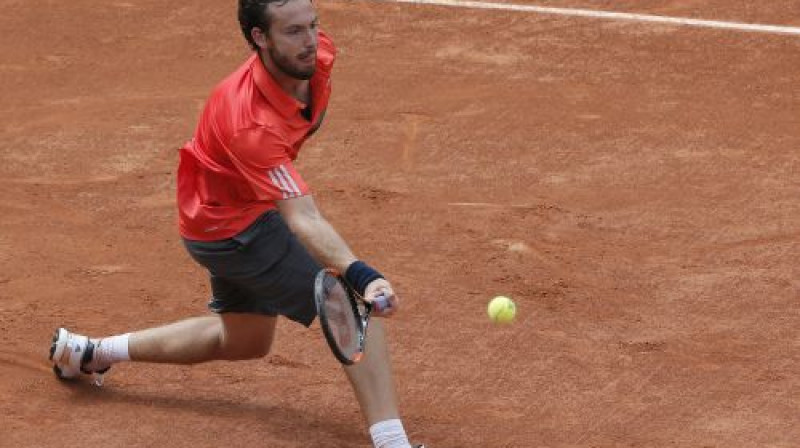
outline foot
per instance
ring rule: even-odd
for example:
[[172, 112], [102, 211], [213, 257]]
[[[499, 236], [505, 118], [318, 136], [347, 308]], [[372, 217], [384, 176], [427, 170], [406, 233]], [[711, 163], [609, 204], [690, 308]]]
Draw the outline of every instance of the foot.
[[62, 327], [55, 331], [52, 341], [49, 358], [53, 363], [53, 371], [60, 380], [78, 377], [81, 373], [93, 375], [96, 385], [102, 385], [103, 376], [111, 366], [100, 366], [93, 362], [94, 353], [97, 342], [91, 340], [85, 336], [70, 332]]

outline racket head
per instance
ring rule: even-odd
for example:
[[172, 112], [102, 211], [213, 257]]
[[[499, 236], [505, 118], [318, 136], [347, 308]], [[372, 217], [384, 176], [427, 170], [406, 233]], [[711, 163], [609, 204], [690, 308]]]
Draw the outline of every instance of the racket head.
[[357, 362], [363, 357], [365, 325], [355, 294], [333, 269], [321, 269], [315, 279], [314, 293], [317, 310], [324, 336], [334, 355], [342, 364], [351, 365]]

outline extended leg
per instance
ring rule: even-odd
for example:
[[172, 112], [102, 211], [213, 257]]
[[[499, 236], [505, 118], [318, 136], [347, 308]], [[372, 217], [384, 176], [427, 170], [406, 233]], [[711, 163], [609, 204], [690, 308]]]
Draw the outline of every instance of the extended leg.
[[390, 360], [384, 328], [380, 319], [374, 319], [370, 322], [366, 352], [361, 362], [351, 366], [345, 366], [344, 369], [353, 388], [362, 411], [369, 425], [385, 420], [398, 418], [399, 414], [391, 369]]
[[380, 319], [373, 319], [370, 324], [365, 357], [358, 363], [344, 368], [353, 388], [359, 403], [361, 410], [367, 421], [374, 446], [378, 448], [411, 448], [399, 415], [396, 396], [391, 370], [391, 363], [384, 328]]
[[268, 353], [274, 338], [276, 317], [255, 314], [235, 313], [192, 318], [159, 327], [139, 331], [129, 334], [100, 339], [93, 339], [62, 329], [57, 330], [50, 353], [56, 374], [61, 378], [71, 378], [81, 373], [103, 372], [115, 362], [126, 360], [157, 363], [192, 364], [215, 360], [236, 360], [262, 357]]
[[129, 345], [131, 361], [179, 364], [192, 364], [215, 360], [235, 360], [259, 358], [265, 356], [269, 351], [273, 340], [276, 323], [276, 317], [255, 314], [226, 313], [218, 315], [192, 318], [159, 327], [131, 333]]

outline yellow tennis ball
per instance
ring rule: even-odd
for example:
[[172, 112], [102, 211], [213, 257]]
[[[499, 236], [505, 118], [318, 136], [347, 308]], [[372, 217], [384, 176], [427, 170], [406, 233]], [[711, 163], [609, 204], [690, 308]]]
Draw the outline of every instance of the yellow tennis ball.
[[514, 320], [516, 313], [516, 307], [513, 301], [509, 298], [505, 296], [497, 296], [489, 302], [487, 311], [490, 319], [493, 323], [505, 324], [510, 323]]

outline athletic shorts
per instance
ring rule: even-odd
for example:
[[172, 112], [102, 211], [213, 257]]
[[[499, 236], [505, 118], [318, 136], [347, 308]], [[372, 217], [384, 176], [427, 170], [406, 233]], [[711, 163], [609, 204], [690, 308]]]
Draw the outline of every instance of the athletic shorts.
[[183, 239], [184, 244], [192, 258], [209, 271], [212, 294], [208, 307], [215, 313], [233, 312], [261, 314], [273, 316], [281, 315], [307, 326], [311, 325], [316, 316], [316, 308], [314, 302], [314, 277], [321, 267], [311, 256], [291, 231], [279, 213], [272, 209], [261, 216], [245, 230], [232, 238], [209, 242]]

